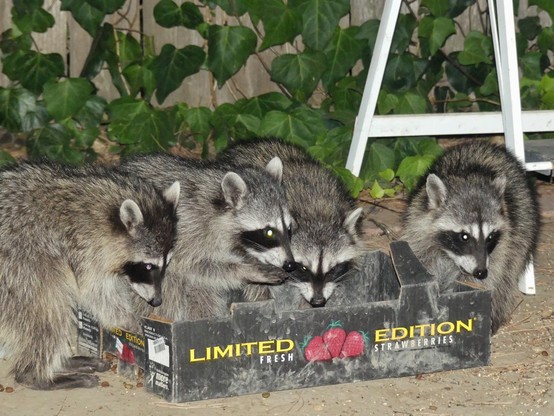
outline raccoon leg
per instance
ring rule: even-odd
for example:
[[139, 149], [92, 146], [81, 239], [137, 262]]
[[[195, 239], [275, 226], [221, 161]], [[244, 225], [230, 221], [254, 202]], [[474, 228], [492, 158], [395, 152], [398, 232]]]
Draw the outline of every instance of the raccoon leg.
[[78, 373], [82, 373], [105, 372], [111, 368], [111, 364], [108, 362], [95, 357], [79, 356], [74, 356], [70, 358], [70, 359], [66, 368], [69, 370], [74, 371]]

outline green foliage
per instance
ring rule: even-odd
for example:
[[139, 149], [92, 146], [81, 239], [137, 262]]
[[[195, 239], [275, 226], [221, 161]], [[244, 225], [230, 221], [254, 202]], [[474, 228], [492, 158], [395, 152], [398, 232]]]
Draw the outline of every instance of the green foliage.
[[[153, 39], [141, 33], [120, 29], [105, 21], [110, 14], [125, 14], [125, 0], [61, 0], [61, 9], [71, 15], [91, 37], [91, 46], [81, 72], [70, 76], [62, 55], [38, 52], [33, 39], [34, 33], [44, 33], [57, 24], [41, 0], [13, 0], [11, 28], [1, 34], [2, 69], [12, 83], [0, 88], [0, 126], [26, 138], [27, 152], [30, 158], [47, 157], [72, 163], [82, 163], [96, 158], [92, 145], [102, 133], [108, 139], [112, 153], [127, 153], [166, 150], [177, 144], [190, 148], [199, 148], [204, 158], [227, 147], [231, 142], [256, 136], [277, 136], [299, 145], [335, 171], [356, 195], [365, 187], [375, 199], [394, 195], [404, 189], [410, 190], [441, 150], [434, 138], [404, 139], [369, 139], [359, 179], [344, 168], [380, 21], [371, 19], [358, 26], [343, 24], [350, 11], [350, 0], [203, 0], [191, 1], [157, 0], [152, 13], [160, 28], [186, 28], [199, 34], [204, 44], [153, 47]], [[377, 104], [378, 114], [404, 114], [499, 109], [499, 93], [490, 34], [478, 28], [466, 34], [463, 49], [449, 53], [444, 50], [445, 41], [460, 30], [454, 19], [475, 4], [475, 0], [421, 0], [419, 9], [400, 15]], [[524, 109], [554, 109], [554, 83], [548, 53], [554, 52], [554, 28], [544, 27], [536, 16], [518, 19], [518, 46], [521, 80], [522, 105]], [[219, 105], [212, 109], [184, 104], [164, 105], [170, 95], [190, 77], [206, 70], [221, 89], [250, 60], [260, 59], [278, 91]], [[100, 96], [92, 81], [105, 68], [120, 96], [109, 102]], [[236, 24], [217, 25], [211, 17], [222, 11], [241, 20]], [[552, 0], [530, 0], [531, 4], [554, 16]], [[269, 65], [259, 53], [271, 48], [274, 57]], [[0, 164], [12, 162], [8, 154], [0, 151]], [[287, 44], [286, 54], [275, 47]]]

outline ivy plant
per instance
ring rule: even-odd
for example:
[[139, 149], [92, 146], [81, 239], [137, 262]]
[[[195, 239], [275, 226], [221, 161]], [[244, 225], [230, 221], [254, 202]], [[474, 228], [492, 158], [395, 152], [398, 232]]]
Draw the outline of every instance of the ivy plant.
[[[44, 7], [43, 0], [13, 0], [11, 27], [1, 34], [2, 71], [12, 82], [0, 89], [0, 126], [25, 138], [29, 158], [46, 157], [71, 163], [82, 163], [97, 158], [93, 145], [101, 134], [107, 135], [111, 151], [120, 154], [166, 150], [176, 145], [199, 147], [204, 158], [222, 150], [232, 142], [256, 136], [277, 136], [303, 147], [342, 177], [356, 196], [365, 186], [375, 198], [393, 195], [402, 189], [410, 189], [441, 150], [434, 138], [406, 139], [371, 139], [366, 149], [365, 161], [359, 178], [352, 176], [344, 167], [379, 24], [376, 19], [344, 27], [339, 22], [351, 12], [350, 0], [209, 0], [187, 1], [159, 0], [154, 7], [154, 19], [161, 28], [183, 27], [197, 32], [204, 40], [204, 46], [188, 45], [182, 48], [167, 43], [156, 50], [152, 39], [145, 35], [119, 29], [106, 22], [106, 16], [124, 12], [125, 0], [61, 0], [61, 9], [72, 16], [92, 38], [92, 45], [78, 77], [68, 77], [68, 68], [60, 54], [40, 52], [35, 46], [32, 34], [45, 32], [58, 23]], [[469, 7], [475, 7], [476, 0], [421, 0], [417, 9], [414, 2], [406, 1], [409, 12], [400, 16], [377, 105], [378, 114], [499, 110], [499, 97], [491, 40], [485, 29], [462, 33], [465, 40], [463, 50], [446, 53], [443, 45], [452, 35], [462, 32], [455, 19]], [[242, 68], [251, 56], [261, 60], [259, 53], [287, 43], [293, 52], [278, 54], [266, 68], [278, 91], [241, 99], [212, 108], [193, 106], [183, 103], [163, 105], [167, 98], [187, 77], [208, 70], [220, 89]], [[549, 55], [554, 50], [554, 28], [543, 26], [537, 16], [518, 19], [518, 50], [522, 77], [521, 88], [523, 109], [554, 109], [554, 83]], [[91, 81], [106, 67], [119, 97], [110, 101], [100, 95]], [[236, 25], [219, 25], [204, 18], [218, 8], [239, 20]], [[529, 0], [553, 17], [554, 8], [550, 0]], [[5, 152], [0, 154], [0, 163], [10, 158]]]

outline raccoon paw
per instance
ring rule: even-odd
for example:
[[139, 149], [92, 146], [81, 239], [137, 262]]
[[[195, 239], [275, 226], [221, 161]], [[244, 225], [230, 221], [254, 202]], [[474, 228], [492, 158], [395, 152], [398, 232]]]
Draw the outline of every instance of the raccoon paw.
[[67, 368], [78, 373], [82, 373], [105, 372], [111, 368], [111, 364], [108, 362], [95, 357], [79, 356], [74, 356], [70, 358], [68, 363]]
[[85, 388], [90, 388], [97, 387], [99, 383], [99, 379], [98, 376], [88, 374], [72, 373], [67, 373], [63, 374], [57, 374], [52, 381], [35, 382], [29, 387], [36, 390], [57, 390], [62, 389]]
[[248, 283], [266, 284], [273, 285], [278, 285], [283, 283], [289, 278], [290, 274], [286, 272], [281, 268], [270, 265], [261, 265], [258, 272], [250, 276]]

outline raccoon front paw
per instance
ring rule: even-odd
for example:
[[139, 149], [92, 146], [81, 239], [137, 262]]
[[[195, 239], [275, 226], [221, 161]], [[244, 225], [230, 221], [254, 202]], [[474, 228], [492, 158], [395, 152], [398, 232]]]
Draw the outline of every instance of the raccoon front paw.
[[111, 368], [111, 364], [108, 362], [95, 357], [79, 356], [72, 356], [69, 361], [67, 368], [78, 373], [82, 373], [105, 372]]
[[62, 389], [85, 388], [90, 388], [97, 387], [99, 383], [99, 379], [96, 375], [77, 373], [68, 373], [64, 374], [57, 374], [52, 381], [35, 382], [29, 387], [36, 390], [57, 390]]
[[281, 284], [286, 281], [289, 277], [289, 273], [285, 272], [282, 268], [269, 265], [260, 265], [258, 271], [250, 276], [247, 280], [248, 283], [258, 283], [273, 285], [277, 285]]

